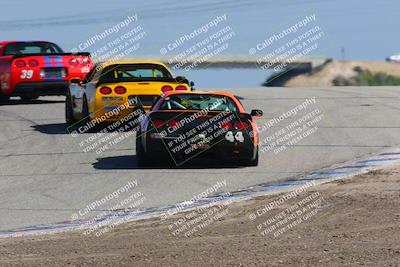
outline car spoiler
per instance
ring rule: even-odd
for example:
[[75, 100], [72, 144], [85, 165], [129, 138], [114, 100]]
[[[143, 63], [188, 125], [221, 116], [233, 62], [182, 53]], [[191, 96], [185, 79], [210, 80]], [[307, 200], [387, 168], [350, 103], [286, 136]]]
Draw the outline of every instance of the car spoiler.
[[[151, 119], [155, 119], [172, 118], [170, 117], [175, 118], [179, 116], [190, 116], [196, 113], [198, 113], [201, 111], [184, 111], [178, 112], [180, 111], [157, 110], [159, 111], [153, 111], [150, 115]], [[236, 119], [240, 120], [241, 121], [250, 121], [252, 120], [252, 116], [250, 114], [246, 113], [233, 112], [232, 114], [234, 114]], [[216, 114], [221, 113], [224, 111], [210, 111], [211, 114]]]
[[52, 54], [47, 53], [43, 53], [25, 54], [17, 54], [12, 56], [13, 59], [17, 58], [21, 58], [31, 56], [89, 56], [89, 57], [91, 56], [89, 52], [81, 52], [77, 53], [50, 53]]

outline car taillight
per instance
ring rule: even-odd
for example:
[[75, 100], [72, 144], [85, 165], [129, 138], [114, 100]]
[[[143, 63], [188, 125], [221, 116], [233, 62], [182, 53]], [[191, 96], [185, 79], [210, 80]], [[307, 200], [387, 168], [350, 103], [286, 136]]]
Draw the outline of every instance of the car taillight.
[[174, 120], [169, 121], [167, 122], [167, 126], [172, 127], [176, 127], [178, 125], [178, 121]]
[[81, 63], [83, 67], [84, 66], [88, 66], [89, 64], [89, 59], [87, 58], [83, 58]]
[[242, 130], [248, 128], [249, 126], [249, 124], [245, 122], [239, 122], [235, 124], [235, 128], [238, 130]]
[[37, 67], [39, 64], [40, 63], [36, 60], [31, 59], [31, 60], [28, 61], [28, 66], [31, 67]]
[[232, 123], [230, 122], [225, 122], [220, 124], [220, 128], [228, 130], [232, 128]]
[[21, 60], [16, 60], [15, 65], [15, 66], [20, 68], [21, 67], [25, 67], [26, 65], [25, 61]]
[[70, 59], [69, 62], [70, 65], [73, 66], [77, 66], [78, 64], [78, 60], [76, 59]]
[[155, 119], [157, 120], [153, 120], [152, 123], [155, 128], [159, 128], [163, 126], [164, 124], [165, 123], [161, 120]]
[[126, 88], [121, 86], [117, 86], [116, 88], [115, 86], [114, 92], [117, 94], [125, 94], [127, 90], [126, 89]]
[[168, 91], [172, 91], [174, 89], [170, 86], [163, 86], [161, 89], [162, 92], [164, 93]]
[[100, 88], [100, 93], [106, 95], [111, 94], [112, 91], [111, 88], [107, 87], [104, 87]]
[[180, 85], [181, 86], [178, 86], [174, 89], [177, 90], [186, 90], [188, 89], [184, 86]]

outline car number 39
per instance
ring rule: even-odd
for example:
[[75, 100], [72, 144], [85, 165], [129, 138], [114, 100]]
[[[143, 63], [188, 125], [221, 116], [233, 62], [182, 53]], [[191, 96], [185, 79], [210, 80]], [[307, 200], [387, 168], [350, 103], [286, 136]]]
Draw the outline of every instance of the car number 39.
[[227, 132], [225, 136], [226, 140], [228, 140], [230, 142], [234, 142], [235, 140], [242, 143], [243, 141], [244, 143], [244, 137], [242, 132], [238, 132], [234, 135], [232, 131], [228, 131], [230, 132]]
[[22, 72], [20, 78], [23, 79], [31, 79], [33, 77], [34, 71], [32, 70], [22, 70]]

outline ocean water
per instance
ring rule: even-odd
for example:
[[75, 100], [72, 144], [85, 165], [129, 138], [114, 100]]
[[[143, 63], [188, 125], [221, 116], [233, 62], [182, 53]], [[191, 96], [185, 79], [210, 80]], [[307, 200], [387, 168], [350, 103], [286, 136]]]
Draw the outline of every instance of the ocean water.
[[[319, 42], [319, 47], [309, 55], [313, 55], [340, 58], [344, 55], [348, 59], [366, 59], [381, 60], [392, 54], [400, 51], [398, 30], [400, 25], [398, 14], [400, 7], [400, 0], [365, 1], [361, 0], [340, 0], [334, 1], [312, 0], [238, 0], [234, 1], [222, 0], [195, 0], [191, 1], [165, 0], [144, 1], [132, 0], [113, 0], [83, 1], [73, 0], [56, 2], [52, 0], [33, 1], [29, 0], [3, 1], [1, 6], [2, 14], [0, 21], [0, 38], [4, 40], [49, 40], [58, 43], [66, 50], [70, 50], [86, 40], [100, 33], [118, 23], [130, 14], [138, 14], [138, 19], [134, 25], [140, 25], [147, 34], [140, 43], [140, 48], [132, 53], [140, 55], [160, 55], [160, 49], [173, 41], [207, 23], [217, 16], [228, 15], [225, 25], [230, 27], [236, 36], [229, 41], [229, 47], [222, 54], [247, 55], [249, 50], [273, 35], [295, 24], [306, 16], [316, 15], [314, 24], [324, 30], [324, 36]], [[104, 44], [100, 42], [88, 48], [89, 52], [94, 52]], [[189, 42], [180, 48], [189, 48]], [[261, 55], [269, 51], [260, 51]], [[203, 75], [200, 70], [196, 75]], [[169, 55], [174, 54], [174, 50]]]
[[174, 74], [177, 76], [181, 75], [187, 77], [191, 81], [195, 82], [195, 90], [208, 89], [213, 89], [220, 90], [218, 89], [241, 88], [252, 88], [262, 86], [262, 84], [270, 74], [271, 75], [272, 71], [266, 71], [258, 69], [215, 69], [212, 68], [208, 69], [204, 69], [187, 71], [181, 70], [174, 71]]

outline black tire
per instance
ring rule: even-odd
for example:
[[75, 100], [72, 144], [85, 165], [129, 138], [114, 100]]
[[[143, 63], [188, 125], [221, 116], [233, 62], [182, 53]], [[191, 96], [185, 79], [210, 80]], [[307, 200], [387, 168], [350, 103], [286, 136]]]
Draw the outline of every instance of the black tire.
[[29, 101], [36, 100], [40, 97], [36, 95], [23, 95], [25, 96], [20, 96], [21, 100], [25, 101]]
[[[83, 97], [82, 112], [82, 114], [83, 118], [77, 122], [77, 127], [83, 126], [89, 122], [90, 121], [88, 105], [87, 100], [87, 98], [85, 94]], [[98, 131], [97, 127], [93, 126], [95, 127], [89, 128], [87, 132], [96, 132]]]
[[73, 111], [72, 102], [71, 98], [69, 94], [66, 95], [65, 106], [65, 119], [68, 126], [70, 126], [74, 125], [77, 121], [74, 116]]
[[11, 96], [4, 95], [0, 93], [0, 102], [5, 102], [9, 101], [10, 97]]
[[77, 126], [79, 129], [82, 125], [87, 127], [83, 127], [87, 130], [83, 133], [97, 133], [103, 131], [108, 132], [110, 131], [106, 128], [110, 125], [106, 122], [102, 122], [98, 123], [99, 122], [92, 121], [89, 115], [89, 110], [88, 103], [86, 95], [83, 96], [82, 111], [82, 119], [77, 122]]
[[85, 94], [83, 97], [83, 104], [82, 111], [84, 118], [82, 119], [86, 122], [89, 121], [90, 117], [89, 119], [89, 111], [88, 107], [87, 98]]
[[244, 160], [241, 161], [241, 165], [245, 166], [250, 167], [258, 166], [259, 160], [259, 150], [257, 146], [256, 151], [256, 156], [253, 160], [253, 158]]
[[139, 131], [137, 132], [136, 141], [136, 149], [137, 165], [140, 167], [146, 167], [151, 166], [151, 162], [146, 154], [144, 150], [141, 142], [139, 137], [137, 136], [141, 133]]

